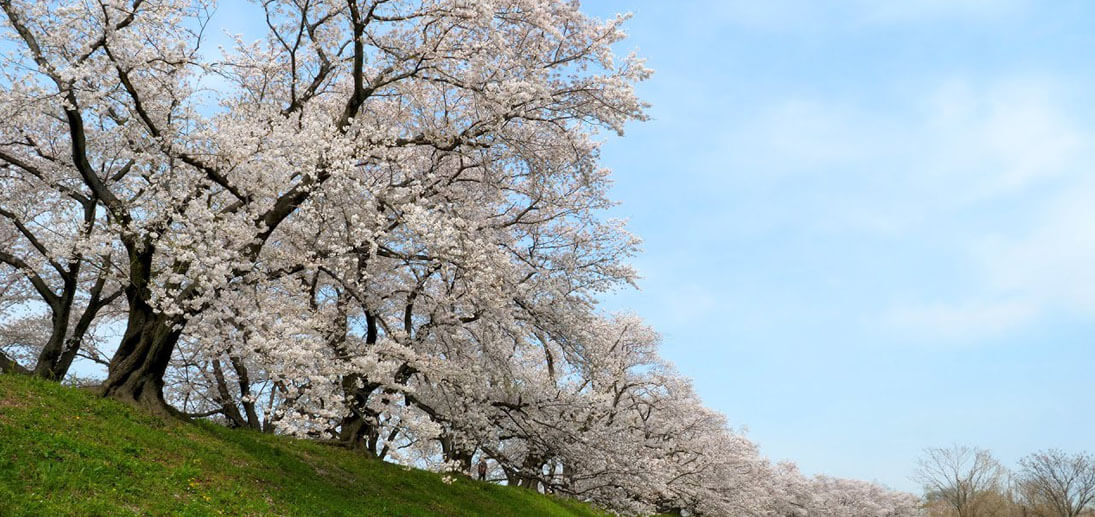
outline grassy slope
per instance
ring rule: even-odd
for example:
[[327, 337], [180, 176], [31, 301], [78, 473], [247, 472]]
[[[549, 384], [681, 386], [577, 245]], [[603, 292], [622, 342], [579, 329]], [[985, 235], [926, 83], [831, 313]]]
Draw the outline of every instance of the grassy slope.
[[164, 422], [123, 405], [78, 390], [16, 376], [0, 375], [0, 515], [196, 515], [418, 516], [425, 515], [604, 516], [584, 504], [544, 496], [525, 490], [460, 479], [448, 486], [436, 474], [391, 465], [342, 450], [305, 441], [245, 431], [231, 430], [205, 423]]

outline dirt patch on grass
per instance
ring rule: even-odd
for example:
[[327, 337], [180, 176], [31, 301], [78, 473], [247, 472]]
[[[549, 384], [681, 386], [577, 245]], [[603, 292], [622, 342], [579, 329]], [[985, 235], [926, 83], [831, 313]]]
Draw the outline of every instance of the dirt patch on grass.
[[10, 393], [0, 393], [0, 413], [1, 415], [4, 409], [13, 408], [22, 408], [27, 406], [29, 401], [28, 397], [18, 397]]
[[9, 417], [8, 413], [13, 409], [19, 409], [28, 406], [28, 400], [24, 397], [17, 397], [10, 393], [0, 393], [0, 422], [5, 423], [9, 421]]

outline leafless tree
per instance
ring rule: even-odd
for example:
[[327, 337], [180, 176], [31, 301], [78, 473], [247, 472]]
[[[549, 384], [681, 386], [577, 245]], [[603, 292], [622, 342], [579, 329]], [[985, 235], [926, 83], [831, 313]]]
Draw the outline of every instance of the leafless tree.
[[982, 509], [984, 500], [991, 494], [999, 493], [1007, 472], [988, 450], [957, 445], [947, 448], [928, 448], [923, 452], [913, 478], [923, 484], [927, 493], [954, 510], [958, 517], [983, 517], [987, 515]]
[[1024, 505], [1030, 512], [1039, 517], [1075, 517], [1082, 514], [1085, 510], [1095, 510], [1095, 459], [1088, 453], [1079, 453], [1071, 454], [1055, 449], [1032, 453], [1019, 461], [1021, 468], [1017, 481], [1018, 489]]

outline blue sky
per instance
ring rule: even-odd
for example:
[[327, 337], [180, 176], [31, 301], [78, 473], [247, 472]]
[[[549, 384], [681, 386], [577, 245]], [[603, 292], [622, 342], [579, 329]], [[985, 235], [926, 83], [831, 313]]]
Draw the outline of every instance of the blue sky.
[[1094, 3], [1005, 0], [808, 1], [797, 0], [733, 1], [586, 0], [585, 8], [598, 16], [631, 10], [630, 38], [620, 49], [637, 49], [657, 72], [639, 91], [652, 105], [652, 121], [631, 126], [625, 138], [606, 141], [604, 163], [616, 172], [616, 211], [646, 243], [638, 261], [642, 291], [617, 294], [605, 302], [612, 309], [631, 308], [664, 334], [663, 354], [689, 375], [708, 404], [724, 413], [775, 459], [794, 459], [804, 471], [875, 480], [897, 488], [919, 490], [909, 477], [919, 450], [961, 442], [988, 448], [1009, 466], [1024, 454], [1047, 447], [1095, 451], [1095, 350], [1089, 341], [1095, 332], [1095, 113]]

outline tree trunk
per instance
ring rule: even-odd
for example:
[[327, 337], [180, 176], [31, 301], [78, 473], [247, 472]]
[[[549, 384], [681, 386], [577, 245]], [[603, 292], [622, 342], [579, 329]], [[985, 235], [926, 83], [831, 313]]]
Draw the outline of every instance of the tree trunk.
[[[342, 376], [341, 383], [344, 398], [348, 411], [339, 424], [339, 441], [352, 449], [364, 449], [374, 456], [378, 455], [379, 434], [377, 414], [366, 406], [370, 397], [380, 384], [371, 383], [362, 375], [353, 373]], [[343, 306], [344, 301], [340, 294], [337, 304], [341, 314], [339, 322], [341, 326], [329, 339], [331, 347], [335, 350], [336, 356], [343, 360], [349, 360], [349, 352], [346, 348], [346, 340], [348, 332], [348, 326]], [[378, 332], [378, 327], [375, 316], [366, 309], [366, 328], [365, 345], [370, 346], [376, 343]], [[315, 296], [313, 291], [313, 301]]]
[[[356, 450], [365, 450], [375, 457], [378, 453], [379, 431], [375, 425], [378, 414], [368, 409], [367, 404], [369, 398], [378, 385], [374, 383], [367, 383], [360, 375], [352, 374], [343, 377], [342, 382], [343, 391], [347, 400], [348, 413], [341, 420], [339, 426], [339, 441], [349, 448]], [[356, 386], [359, 382], [364, 383], [362, 387]]]
[[[90, 318], [86, 311], [85, 314], [78, 323], [72, 334], [67, 340], [63, 351], [54, 368], [56, 380], [62, 380], [66, 375], [83, 344], [83, 340], [90, 325]], [[90, 307], [87, 311], [91, 311]]]
[[261, 431], [263, 428], [262, 423], [257, 413], [253, 394], [252, 393], [249, 373], [246, 367], [242, 361], [234, 355], [230, 355], [229, 358], [232, 365], [236, 372], [241, 395], [241, 404], [244, 409], [244, 416], [246, 417], [247, 425], [250, 429]]
[[530, 452], [526, 456], [523, 462], [518, 486], [536, 491], [538, 491], [540, 482], [539, 475], [542, 471], [544, 461], [537, 455]]
[[108, 369], [108, 376], [102, 387], [102, 395], [142, 406], [160, 415], [177, 416], [178, 412], [168, 406], [163, 396], [163, 377], [181, 333], [181, 323], [170, 317], [157, 313], [140, 297], [136, 295], [136, 289], [129, 287], [126, 292], [129, 303], [129, 315], [126, 331]]
[[471, 468], [474, 450], [470, 451], [452, 435], [446, 433], [439, 440], [442, 448], [443, 460], [447, 463], [456, 463], [454, 473], [459, 473], [471, 477]]
[[61, 372], [58, 367], [67, 342], [69, 322], [76, 289], [75, 275], [65, 276], [64, 286], [61, 296], [51, 306], [51, 331], [49, 339], [40, 351], [33, 373], [36, 376], [55, 381], [60, 381], [64, 376], [66, 372]]
[[229, 427], [236, 428], [246, 427], [248, 424], [237, 407], [235, 399], [229, 391], [225, 377], [219, 359], [214, 359], [211, 363], [217, 388], [216, 396], [216, 400], [221, 406], [221, 412], [227, 418]]
[[377, 456], [378, 432], [373, 426], [358, 414], [345, 416], [339, 424], [339, 442], [351, 450], [357, 450], [365, 452], [372, 456]]
[[31, 372], [19, 364], [2, 353], [0, 353], [0, 373], [14, 373], [26, 375], [29, 375]]
[[88, 303], [68, 338], [66, 339], [64, 347], [60, 356], [56, 361], [53, 371], [56, 379], [61, 380], [66, 376], [75, 358], [83, 345], [84, 340], [99, 311], [110, 304], [122, 293], [118, 290], [103, 297], [106, 278], [105, 273], [100, 275], [91, 289]]
[[503, 466], [503, 471], [506, 477], [506, 486], [518, 486], [521, 479], [518, 472], [512, 468], [505, 465], [501, 465]]
[[540, 476], [543, 475], [543, 471], [545, 460], [537, 453], [529, 451], [525, 456], [525, 461], [521, 461], [521, 468], [517, 485], [523, 489], [527, 489], [540, 492]]

